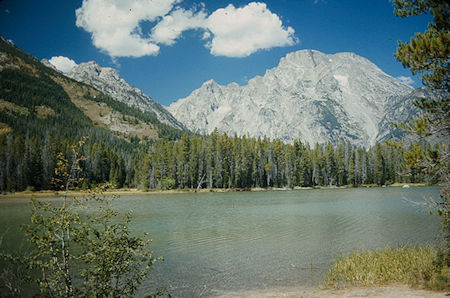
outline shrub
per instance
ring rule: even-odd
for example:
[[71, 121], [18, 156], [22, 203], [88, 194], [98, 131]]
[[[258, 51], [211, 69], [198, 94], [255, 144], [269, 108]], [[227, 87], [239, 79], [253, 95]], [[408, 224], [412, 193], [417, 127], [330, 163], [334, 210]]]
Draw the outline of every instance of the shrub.
[[448, 267], [439, 266], [436, 262], [438, 254], [438, 250], [430, 246], [425, 247], [407, 248], [406, 247], [392, 248], [387, 248], [374, 251], [366, 251], [358, 253], [353, 253], [348, 256], [339, 257], [329, 270], [326, 281], [326, 286], [338, 288], [348, 286], [363, 286], [382, 285], [396, 283], [408, 284], [412, 286], [420, 286], [436, 290], [449, 290], [449, 271]]

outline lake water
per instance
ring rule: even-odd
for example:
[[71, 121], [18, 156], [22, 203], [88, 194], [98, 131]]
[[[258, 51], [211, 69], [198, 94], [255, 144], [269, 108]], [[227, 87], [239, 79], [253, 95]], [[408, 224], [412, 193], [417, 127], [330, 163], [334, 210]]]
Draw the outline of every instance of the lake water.
[[[139, 297], [151, 293], [156, 287], [167, 287], [172, 296], [208, 296], [233, 291], [318, 285], [324, 278], [332, 262], [337, 256], [357, 250], [382, 248], [386, 246], [411, 245], [435, 242], [440, 226], [439, 218], [428, 214], [423, 208], [413, 205], [410, 201], [422, 201], [425, 196], [438, 196], [440, 188], [405, 188], [332, 189], [252, 192], [145, 195], [122, 196], [115, 204], [122, 211], [133, 210], [132, 228], [138, 233], [149, 232], [153, 241], [152, 246], [155, 256], [164, 256], [164, 261], [155, 264], [148, 280], [140, 290]], [[3, 246], [19, 245], [17, 238], [18, 225], [27, 221], [28, 212], [27, 199], [0, 199], [0, 227], [5, 232]]]

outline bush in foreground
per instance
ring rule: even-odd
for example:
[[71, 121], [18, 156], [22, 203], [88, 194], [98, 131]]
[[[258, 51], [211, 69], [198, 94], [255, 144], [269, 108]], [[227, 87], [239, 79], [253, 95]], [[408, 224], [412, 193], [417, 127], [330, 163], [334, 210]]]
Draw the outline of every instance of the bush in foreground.
[[[148, 248], [150, 241], [146, 236], [134, 236], [130, 227], [131, 213], [122, 216], [112, 206], [112, 199], [103, 195], [104, 188], [92, 191], [85, 197], [68, 199], [67, 191], [76, 188], [82, 180], [79, 176], [84, 157], [79, 154], [85, 142], [85, 138], [72, 147], [73, 153], [73, 160], [71, 164], [62, 154], [58, 154], [58, 160], [53, 179], [54, 185], [65, 192], [62, 200], [54, 202], [31, 200], [31, 210], [30, 223], [24, 226], [25, 235], [30, 245], [28, 255], [0, 252], [0, 296], [4, 296], [3, 289], [7, 291], [6, 295], [19, 297], [28, 296], [26, 292], [32, 290], [28, 295], [50, 297], [132, 297], [148, 274], [156, 259]], [[35, 294], [35, 286], [39, 289], [40, 294]]]
[[347, 286], [367, 286], [382, 285], [398, 283], [435, 290], [450, 290], [450, 271], [448, 267], [442, 265], [437, 262], [438, 250], [430, 246], [425, 247], [409, 248], [404, 247], [394, 248], [387, 248], [374, 251], [367, 251], [359, 253], [352, 253], [351, 255], [338, 258], [329, 271], [327, 277], [326, 286], [330, 287], [339, 288]]

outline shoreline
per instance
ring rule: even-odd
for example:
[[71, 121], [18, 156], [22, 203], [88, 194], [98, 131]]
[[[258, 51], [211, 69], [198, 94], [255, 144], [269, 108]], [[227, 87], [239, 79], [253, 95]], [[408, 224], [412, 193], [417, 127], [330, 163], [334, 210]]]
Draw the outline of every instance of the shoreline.
[[[119, 196], [124, 195], [141, 195], [164, 194], [193, 193], [214, 193], [237, 192], [254, 192], [277, 191], [304, 190], [323, 189], [329, 189], [372, 188], [404, 187], [406, 184], [410, 187], [423, 187], [428, 186], [424, 183], [393, 183], [395, 184], [381, 186], [372, 184], [361, 185], [354, 187], [350, 185], [342, 186], [326, 186], [304, 187], [299, 187], [297, 186], [293, 188], [285, 187], [279, 188], [275, 187], [261, 188], [214, 188], [210, 189], [208, 188], [198, 189], [200, 190], [192, 189], [156, 190], [141, 190], [133, 188], [111, 189], [104, 191], [103, 195], [115, 195]], [[31, 191], [20, 191], [20, 192], [0, 194], [0, 199], [5, 198], [51, 197], [59, 197], [64, 196], [64, 191], [58, 191], [49, 190]], [[71, 191], [67, 192], [67, 196], [76, 197], [86, 196], [90, 190], [78, 190], [76, 191]], [[436, 187], [440, 185], [432, 185]]]
[[222, 292], [211, 296], [216, 297], [228, 298], [235, 297], [247, 297], [251, 298], [268, 297], [390, 297], [394, 298], [401, 297], [447, 297], [447, 292], [432, 291], [419, 288], [413, 288], [407, 285], [399, 284], [391, 284], [389, 285], [376, 285], [368, 287], [354, 287], [338, 289], [303, 287], [281, 288], [272, 288], [257, 290]]

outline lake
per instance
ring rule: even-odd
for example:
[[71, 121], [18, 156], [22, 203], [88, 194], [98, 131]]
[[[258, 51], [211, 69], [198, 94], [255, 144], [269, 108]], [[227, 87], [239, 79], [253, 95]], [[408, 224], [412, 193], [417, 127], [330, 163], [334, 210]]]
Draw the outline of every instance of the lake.
[[[356, 250], [381, 248], [387, 246], [410, 245], [434, 243], [440, 227], [439, 218], [428, 214], [426, 210], [411, 203], [410, 200], [420, 202], [426, 196], [438, 197], [440, 188], [434, 187], [406, 188], [386, 188], [327, 189], [280, 191], [215, 193], [156, 194], [123, 196], [114, 203], [122, 211], [133, 210], [132, 229], [138, 233], [149, 232], [153, 241], [152, 246], [155, 256], [163, 256], [164, 260], [155, 264], [148, 280], [140, 290], [139, 296], [151, 293], [156, 287], [167, 287], [173, 296], [209, 296], [231, 291], [306, 286], [316, 286], [323, 280], [331, 264], [336, 257]], [[15, 245], [22, 245], [17, 236], [20, 224], [27, 221], [29, 213], [26, 199], [0, 199], [0, 226], [4, 233], [3, 246], [10, 250]]]

